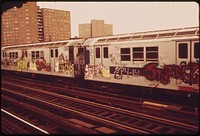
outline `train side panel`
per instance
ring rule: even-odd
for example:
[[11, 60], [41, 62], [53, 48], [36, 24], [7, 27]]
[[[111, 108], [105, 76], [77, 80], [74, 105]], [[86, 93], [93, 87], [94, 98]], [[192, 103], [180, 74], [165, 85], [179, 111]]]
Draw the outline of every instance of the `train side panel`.
[[[179, 53], [177, 49], [177, 41], [159, 41], [151, 42], [154, 40], [146, 42], [146, 41], [141, 42], [125, 43], [116, 43], [108, 45], [108, 57], [109, 61], [104, 61], [105, 57], [105, 53], [103, 49], [106, 45], [95, 45], [90, 47], [90, 64], [86, 66], [85, 73], [85, 80], [92, 80], [106, 82], [110, 82], [124, 84], [142, 86], [157, 88], [161, 88], [175, 90], [193, 91], [198, 92], [199, 88], [199, 84], [196, 77], [200, 76], [198, 73], [197, 62], [192, 62], [196, 64], [190, 66], [189, 62], [185, 62], [185, 67], [177, 60], [179, 59], [177, 55]], [[187, 70], [189, 67], [195, 70], [196, 75], [194, 75], [195, 81], [191, 84], [184, 81], [188, 77]], [[181, 76], [181, 74], [185, 75], [185, 77]]]

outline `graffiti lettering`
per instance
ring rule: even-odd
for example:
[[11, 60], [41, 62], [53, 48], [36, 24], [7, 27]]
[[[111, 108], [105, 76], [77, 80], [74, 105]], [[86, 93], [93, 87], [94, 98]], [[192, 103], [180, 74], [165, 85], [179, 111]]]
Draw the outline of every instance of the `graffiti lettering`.
[[199, 84], [199, 72], [198, 63], [193, 62], [186, 64], [186, 62], [182, 62], [181, 61], [180, 66], [176, 65], [164, 65], [162, 69], [161, 68], [157, 68], [158, 64], [156, 63], [150, 63], [145, 66], [144, 67], [144, 75], [147, 79], [152, 81], [155, 80], [159, 81], [165, 85], [169, 83], [170, 81], [170, 77], [177, 79], [181, 79], [183, 82], [191, 85], [194, 84]]
[[140, 70], [142, 69], [138, 68], [124, 67], [110, 67], [110, 70], [111, 74], [114, 74], [114, 78], [117, 79], [123, 79], [124, 77], [128, 78], [132, 77], [136, 77], [140, 76]]

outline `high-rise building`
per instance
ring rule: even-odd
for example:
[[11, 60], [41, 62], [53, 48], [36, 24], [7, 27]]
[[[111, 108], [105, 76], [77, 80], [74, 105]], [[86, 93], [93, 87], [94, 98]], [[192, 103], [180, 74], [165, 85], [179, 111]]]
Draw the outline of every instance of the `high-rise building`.
[[1, 25], [2, 27], [1, 32], [1, 36], [2, 46], [19, 44], [30, 43], [38, 42], [38, 36], [37, 11], [37, 7], [36, 2], [26, 2], [21, 8], [17, 8], [15, 7], [13, 8], [8, 10], [2, 14], [2, 20]]
[[79, 24], [79, 37], [84, 38], [92, 37], [91, 32], [91, 24], [90, 23], [87, 23], [83, 24]]
[[104, 20], [91, 20], [91, 23], [81, 24], [79, 24], [79, 37], [82, 38], [96, 37], [103, 36], [113, 35], [113, 28], [112, 24], [106, 24], [105, 25]]
[[52, 9], [42, 8], [43, 20], [43, 25], [44, 37], [44, 41], [56, 41], [63, 40], [71, 38], [71, 34], [70, 19], [70, 12], [68, 11], [56, 10]]
[[104, 20], [91, 20], [91, 25], [92, 37], [104, 36], [105, 35]]
[[2, 14], [1, 28], [1, 45], [4, 46], [22, 44], [30, 43], [34, 43], [46, 41], [57, 41], [61, 40], [70, 39], [71, 37], [70, 11], [66, 11], [50, 9], [43, 8], [41, 9], [38, 7], [36, 2], [26, 2], [19, 8], [15, 7], [8, 10]]
[[111, 24], [105, 24], [104, 27], [105, 32], [104, 30], [105, 34], [106, 35], [113, 35], [113, 25]]

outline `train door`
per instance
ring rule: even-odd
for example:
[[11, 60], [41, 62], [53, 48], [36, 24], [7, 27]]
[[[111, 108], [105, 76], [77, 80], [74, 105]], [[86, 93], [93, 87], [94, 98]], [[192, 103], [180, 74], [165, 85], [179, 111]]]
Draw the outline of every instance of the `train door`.
[[[24, 49], [20, 51], [22, 52], [21, 53], [23, 58], [22, 58], [24, 62], [24, 69], [28, 69], [29, 65], [28, 62], [29, 64], [28, 60], [28, 56], [27, 51], [28, 50]], [[18, 62], [14, 61], [14, 64], [17, 65], [17, 63]]]
[[24, 56], [28, 57], [27, 54], [27, 50], [22, 50], [22, 58]]
[[191, 60], [193, 62], [199, 62], [199, 58], [200, 56], [199, 52], [200, 46], [199, 41], [192, 41], [192, 49], [191, 53], [192, 51]]
[[77, 47], [77, 51], [76, 49], [77, 53], [75, 59], [75, 63], [74, 67], [75, 71], [75, 76], [78, 77], [83, 77], [84, 75], [84, 71], [83, 73], [84, 69], [84, 48], [82, 47]]
[[191, 54], [191, 51], [190, 53], [191, 44], [190, 46], [191, 42], [189, 41], [180, 41], [182, 42], [177, 42], [177, 63], [175, 64], [180, 65], [183, 63], [187, 63], [188, 64], [191, 60], [191, 56], [190, 58]]
[[181, 42], [177, 42], [177, 65], [182, 65], [180, 64], [185, 63], [187, 64], [191, 62], [198, 62], [199, 60], [199, 45], [200, 47], [199, 41], [183, 41]]
[[109, 55], [108, 50], [108, 46], [96, 46], [95, 49], [95, 65], [97, 65], [102, 64], [104, 67], [109, 68], [109, 57], [108, 53]]
[[179, 75], [182, 81], [187, 84], [192, 85], [198, 83], [198, 79], [199, 63], [199, 48], [200, 46], [199, 41], [195, 40], [197, 41], [185, 41], [177, 42], [177, 61], [176, 66], [177, 64], [180, 68]]
[[50, 48], [50, 62], [51, 72], [58, 72], [59, 70], [58, 54], [58, 48]]

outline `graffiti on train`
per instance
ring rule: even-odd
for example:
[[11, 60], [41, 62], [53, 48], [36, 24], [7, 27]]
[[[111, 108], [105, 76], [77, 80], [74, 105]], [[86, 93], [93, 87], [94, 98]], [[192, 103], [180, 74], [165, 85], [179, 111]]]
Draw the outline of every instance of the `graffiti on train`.
[[170, 77], [177, 79], [179, 79], [183, 82], [191, 85], [192, 84], [199, 84], [199, 63], [193, 62], [187, 63], [183, 61], [183, 62], [180, 63], [180, 65], [174, 65], [176, 64], [170, 65], [164, 65], [163, 68], [158, 68], [157, 66], [159, 65], [156, 63], [150, 63], [144, 66], [143, 71], [144, 71], [144, 75], [147, 79], [152, 81], [155, 80], [159, 81], [163, 84], [165, 85], [169, 83], [170, 83]]
[[117, 79], [121, 79], [125, 78], [136, 77], [141, 76], [141, 68], [134, 68], [128, 67], [119, 66], [115, 67], [110, 67], [110, 70], [111, 74], [114, 74], [114, 78]]

